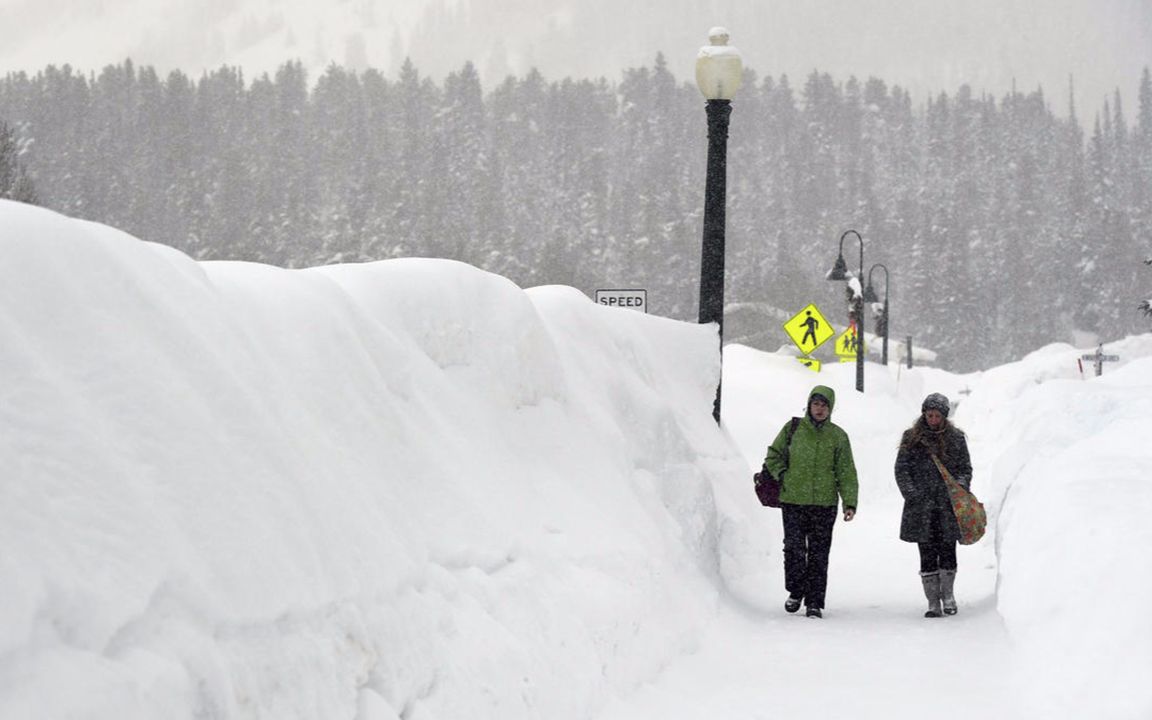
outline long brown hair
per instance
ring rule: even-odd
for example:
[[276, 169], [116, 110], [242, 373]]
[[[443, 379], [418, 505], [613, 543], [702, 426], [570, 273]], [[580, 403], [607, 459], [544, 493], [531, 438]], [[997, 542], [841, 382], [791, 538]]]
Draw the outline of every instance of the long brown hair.
[[923, 445], [930, 453], [934, 453], [942, 461], [946, 460], [948, 443], [945, 442], [945, 437], [955, 428], [946, 416], [939, 430], [931, 430], [922, 414], [904, 434], [901, 443], [901, 450], [909, 450], [919, 445]]

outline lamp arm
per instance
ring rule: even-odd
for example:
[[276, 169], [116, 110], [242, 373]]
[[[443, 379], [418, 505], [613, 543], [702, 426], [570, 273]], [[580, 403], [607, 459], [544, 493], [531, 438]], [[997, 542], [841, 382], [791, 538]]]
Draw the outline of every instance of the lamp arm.
[[885, 279], [885, 303], [887, 301], [889, 278], [889, 273], [887, 267], [881, 263], [876, 263], [870, 267], [868, 274], [868, 285], [872, 286], [872, 275], [875, 269], [879, 268], [884, 271]]
[[859, 275], [862, 280], [864, 275], [863, 260], [863, 240], [861, 235], [857, 231], [849, 229], [843, 233], [840, 239], [840, 247], [839, 251], [842, 258], [843, 254], [843, 247], [844, 239], [850, 234], [856, 235], [859, 245]]

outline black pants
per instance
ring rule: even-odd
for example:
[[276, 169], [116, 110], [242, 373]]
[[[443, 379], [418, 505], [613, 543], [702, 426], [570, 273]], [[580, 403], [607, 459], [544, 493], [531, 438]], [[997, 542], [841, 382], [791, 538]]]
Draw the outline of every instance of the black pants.
[[828, 565], [833, 529], [837, 514], [837, 507], [782, 504], [784, 542], [785, 586], [791, 597], [804, 597], [807, 607], [823, 608], [826, 594]]
[[920, 556], [920, 568], [922, 573], [930, 573], [939, 570], [957, 570], [956, 540], [946, 540], [942, 537], [941, 524], [942, 518], [941, 513], [938, 509], [930, 515], [930, 539], [925, 542], [917, 542]]

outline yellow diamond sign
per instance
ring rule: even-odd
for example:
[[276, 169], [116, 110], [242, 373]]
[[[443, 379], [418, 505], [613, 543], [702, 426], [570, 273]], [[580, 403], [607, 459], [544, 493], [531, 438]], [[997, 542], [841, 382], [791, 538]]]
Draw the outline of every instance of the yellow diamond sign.
[[802, 364], [815, 372], [820, 372], [821, 368], [821, 363], [819, 360], [809, 357], [803, 356], [796, 359]]
[[783, 325], [784, 330], [797, 346], [803, 354], [809, 354], [835, 334], [834, 329], [814, 304], [810, 304]]
[[855, 326], [853, 324], [837, 337], [834, 349], [837, 355], [840, 356], [841, 361], [849, 361], [855, 359], [857, 355], [857, 343], [863, 341], [858, 339]]

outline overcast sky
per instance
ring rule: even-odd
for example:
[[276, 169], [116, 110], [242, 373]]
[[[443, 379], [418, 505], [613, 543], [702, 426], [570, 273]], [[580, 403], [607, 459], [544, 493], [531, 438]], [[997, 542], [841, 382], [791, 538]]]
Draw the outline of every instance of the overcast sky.
[[420, 70], [436, 79], [472, 59], [488, 83], [537, 65], [547, 77], [602, 76], [617, 80], [621, 68], [651, 63], [657, 52], [664, 52], [675, 75], [688, 81], [696, 52], [711, 25], [726, 25], [749, 65], [764, 74], [788, 73], [797, 85], [814, 67], [840, 78], [876, 76], [911, 89], [919, 102], [928, 92], [953, 91], [962, 83], [1001, 95], [1015, 82], [1022, 91], [1042, 84], [1057, 111], [1064, 111], [1069, 76], [1074, 76], [1081, 112], [1094, 113], [1113, 90], [1120, 87], [1132, 111], [1140, 69], [1152, 63], [1152, 0], [869, 0], [796, 0], [772, 2], [757, 0], [433, 0], [117, 0], [79, 4], [71, 0], [0, 0], [0, 72], [39, 69], [52, 62], [92, 70], [128, 57], [166, 72], [177, 67], [193, 74], [223, 64], [243, 65], [250, 77], [297, 57], [316, 74], [329, 63], [380, 68], [392, 76], [404, 56], [411, 56]]

